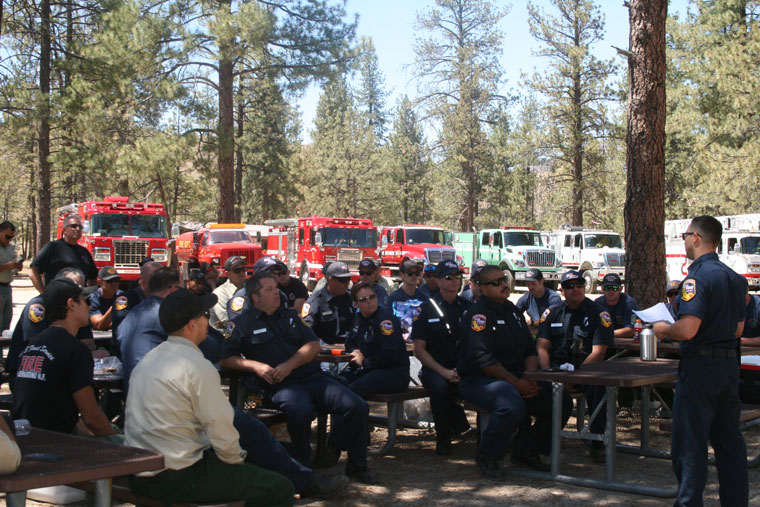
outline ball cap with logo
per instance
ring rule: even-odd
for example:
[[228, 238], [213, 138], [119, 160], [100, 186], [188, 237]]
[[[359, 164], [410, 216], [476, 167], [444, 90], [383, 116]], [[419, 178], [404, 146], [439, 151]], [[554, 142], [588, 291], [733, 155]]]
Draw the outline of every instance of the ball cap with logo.
[[328, 278], [334, 277], [337, 278], [342, 278], [351, 277], [351, 273], [347, 265], [343, 262], [337, 261], [330, 264], [326, 270], [325, 275]]
[[359, 269], [367, 269], [372, 270], [374, 271], [377, 267], [377, 266], [373, 260], [369, 259], [364, 259], [359, 262], [358, 268], [359, 266]]
[[216, 295], [211, 293], [200, 296], [185, 288], [180, 288], [165, 298], [162, 302], [159, 308], [159, 321], [163, 329], [169, 334], [177, 331], [181, 329], [191, 320], [201, 315], [210, 309], [216, 304], [218, 300]]
[[666, 291], [666, 293], [674, 291], [678, 291], [679, 287], [680, 287], [681, 281], [679, 280], [671, 280], [667, 282]]
[[76, 299], [82, 295], [87, 295], [92, 293], [98, 289], [94, 286], [88, 287], [83, 287], [72, 280], [67, 278], [55, 279], [46, 286], [42, 296], [44, 306], [49, 312], [66, 306], [68, 299]]
[[225, 261], [224, 266], [224, 270], [228, 271], [232, 270], [239, 266], [245, 266], [247, 262], [245, 259], [239, 256], [231, 256]]
[[113, 280], [111, 279], [119, 278], [119, 274], [113, 266], [105, 266], [101, 268], [98, 274], [98, 278], [103, 281]]
[[471, 269], [471, 273], [470, 278], [476, 280], [478, 275], [483, 268], [489, 264], [483, 259], [478, 259], [473, 262]]
[[613, 273], [608, 273], [608, 274], [604, 276], [602, 281], [602, 285], [621, 285], [622, 281], [618, 275]]
[[277, 265], [277, 262], [272, 257], [264, 256], [258, 259], [254, 265], [254, 272], [257, 273], [261, 271], [269, 269], [272, 267]]
[[449, 260], [445, 260], [437, 263], [435, 270], [435, 274], [437, 278], [442, 278], [448, 275], [458, 273], [463, 275], [463, 271], [456, 262]]
[[525, 281], [533, 281], [537, 282], [544, 279], [541, 271], [540, 270], [535, 268], [531, 268], [526, 272], [525, 277]]
[[563, 287], [567, 284], [565, 283], [577, 280], [582, 278], [579, 272], [574, 270], [570, 270], [562, 274], [561, 280], [561, 284]]

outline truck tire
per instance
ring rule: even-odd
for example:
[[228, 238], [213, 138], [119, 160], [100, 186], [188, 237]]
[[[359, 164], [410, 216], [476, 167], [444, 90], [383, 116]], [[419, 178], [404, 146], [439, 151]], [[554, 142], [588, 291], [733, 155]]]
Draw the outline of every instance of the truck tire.
[[300, 281], [304, 284], [309, 292], [313, 291], [315, 286], [315, 282], [310, 280], [309, 273], [309, 269], [307, 264], [303, 263], [299, 271], [299, 277]]
[[588, 270], [583, 272], [583, 276], [585, 283], [585, 288], [586, 294], [592, 294], [596, 292], [597, 288], [597, 282], [594, 276], [592, 271]]

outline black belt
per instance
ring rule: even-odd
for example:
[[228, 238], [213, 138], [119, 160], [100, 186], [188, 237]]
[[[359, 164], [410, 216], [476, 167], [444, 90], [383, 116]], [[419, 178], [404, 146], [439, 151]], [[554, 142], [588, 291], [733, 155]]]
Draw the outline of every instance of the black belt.
[[10, 282], [0, 282], [0, 286], [9, 286], [10, 284]]
[[717, 348], [713, 348], [711, 349], [701, 349], [687, 352], [686, 354], [696, 356], [702, 357], [725, 358], [737, 358], [737, 353], [735, 349]]

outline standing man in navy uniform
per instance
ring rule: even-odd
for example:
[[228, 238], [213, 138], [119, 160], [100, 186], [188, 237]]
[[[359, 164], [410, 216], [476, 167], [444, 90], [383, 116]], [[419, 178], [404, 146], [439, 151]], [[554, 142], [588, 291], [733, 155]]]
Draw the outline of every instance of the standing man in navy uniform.
[[[61, 239], [51, 241], [44, 245], [31, 264], [30, 278], [35, 288], [42, 294], [45, 285], [53, 280], [58, 271], [65, 267], [76, 267], [84, 273], [86, 278], [86, 285], [94, 285], [97, 275], [97, 269], [90, 253], [87, 249], [78, 244], [83, 232], [82, 219], [77, 215], [72, 214], [65, 217], [63, 230]], [[42, 279], [44, 273], [44, 284]]]
[[450, 259], [438, 263], [435, 271], [439, 292], [423, 304], [419, 318], [414, 322], [412, 333], [415, 355], [422, 364], [420, 379], [430, 394], [430, 402], [436, 430], [436, 454], [446, 456], [451, 455], [451, 443], [452, 433], [459, 434], [466, 432], [470, 427], [464, 412], [455, 395], [460, 378], [456, 368], [458, 357], [458, 346], [461, 336], [460, 323], [463, 316], [472, 304], [458, 295], [463, 273], [458, 264]]
[[700, 216], [693, 219], [683, 236], [687, 258], [693, 260], [677, 301], [678, 320], [673, 324], [658, 322], [653, 326], [657, 338], [668, 337], [678, 342], [681, 355], [673, 411], [673, 431], [671, 451], [674, 471], [679, 483], [675, 505], [700, 506], [707, 475], [707, 447], [708, 441], [714, 450], [720, 486], [719, 491], [721, 505], [744, 506], [748, 505], [748, 477], [745, 445], [739, 426], [741, 404], [738, 393], [739, 377], [739, 364], [737, 360], [737, 341], [744, 329], [747, 280], [719, 261], [716, 251], [722, 237], [722, 226], [714, 217]]
[[633, 298], [622, 292], [622, 282], [620, 278], [617, 274], [611, 273], [603, 276], [602, 287], [603, 295], [599, 297], [594, 301], [607, 311], [608, 311], [612, 319], [613, 329], [613, 336], [616, 338], [628, 338], [633, 337], [634, 333], [635, 315], [633, 311], [638, 309], [637, 303]]
[[348, 450], [348, 462], [346, 466], [346, 475], [367, 483], [375, 482], [376, 476], [367, 466], [368, 420], [369, 409], [366, 402], [340, 382], [320, 370], [319, 363], [314, 361], [321, 348], [315, 334], [302, 320], [294, 310], [281, 307], [276, 277], [264, 269], [249, 278], [245, 286], [250, 308], [231, 323], [231, 336], [223, 343], [220, 363], [223, 367], [256, 373], [274, 406], [286, 413], [288, 431], [293, 443], [295, 458], [308, 467], [311, 459], [309, 436], [312, 422], [317, 416], [318, 409], [330, 412], [336, 422], [339, 417], [346, 432], [331, 431], [330, 444], [335, 448]]
[[[585, 297], [585, 286], [583, 278], [578, 271], [570, 270], [561, 276], [561, 286], [566, 300], [558, 305], [546, 309], [541, 316], [537, 338], [539, 368], [558, 367], [565, 363], [571, 363], [577, 366], [584, 363], [604, 361], [608, 347], [614, 346], [611, 315], [598, 304]], [[606, 394], [603, 386], [586, 386], [584, 391], [591, 413]], [[601, 410], [591, 423], [590, 432], [599, 434], [604, 433], [606, 422], [606, 411]], [[591, 442], [590, 456], [595, 462], [604, 462], [605, 454], [602, 442], [596, 440]]]
[[310, 326], [321, 341], [325, 344], [332, 344], [345, 343], [347, 337], [353, 323], [354, 315], [354, 308], [348, 287], [351, 281], [351, 272], [345, 263], [339, 261], [330, 263], [326, 270], [325, 275], [327, 282], [321, 289], [317, 290], [311, 295], [303, 306], [301, 314], [306, 324]]

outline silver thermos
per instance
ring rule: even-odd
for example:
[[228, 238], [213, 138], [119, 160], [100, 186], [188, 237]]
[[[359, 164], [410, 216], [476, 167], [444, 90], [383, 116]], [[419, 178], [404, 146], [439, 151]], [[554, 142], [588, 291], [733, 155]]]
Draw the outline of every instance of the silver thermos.
[[645, 323], [640, 335], [640, 359], [643, 361], [655, 361], [657, 358], [657, 340], [651, 323]]

